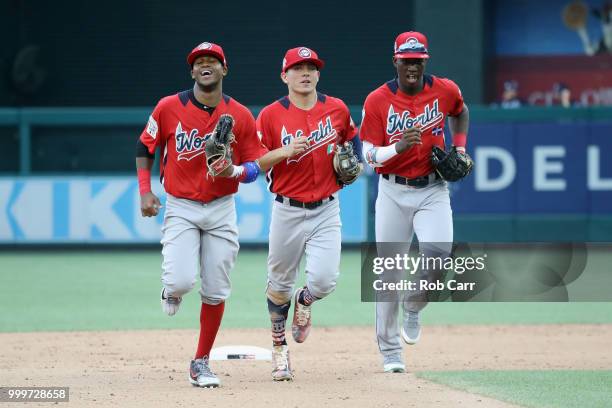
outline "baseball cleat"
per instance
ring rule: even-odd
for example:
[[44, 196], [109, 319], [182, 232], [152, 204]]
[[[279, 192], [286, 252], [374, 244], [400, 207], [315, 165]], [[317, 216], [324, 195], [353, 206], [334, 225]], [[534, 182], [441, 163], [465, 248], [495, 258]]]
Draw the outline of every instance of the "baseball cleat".
[[172, 316], [178, 312], [182, 298], [178, 297], [166, 296], [165, 292], [165, 288], [163, 288], [161, 294], [161, 301], [162, 309], [167, 315]]
[[403, 362], [400, 354], [392, 354], [394, 355], [384, 356], [384, 360], [383, 367], [385, 373], [405, 373], [405, 366]]
[[421, 335], [421, 327], [419, 321], [419, 312], [410, 312], [410, 310], [404, 320], [401, 330], [401, 335], [406, 344], [412, 345], [416, 344], [419, 340]]
[[293, 373], [292, 373], [289, 355], [289, 350], [287, 345], [281, 345], [279, 346], [273, 346], [272, 355], [272, 359], [274, 368], [272, 372], [272, 377], [274, 381], [289, 381], [293, 380]]
[[220, 382], [216, 375], [210, 370], [208, 358], [207, 355], [201, 359], [191, 360], [189, 378], [190, 383], [195, 386], [207, 388], [215, 388], [220, 386]]
[[294, 297], [294, 311], [292, 323], [292, 335], [294, 340], [298, 343], [304, 342], [308, 336], [311, 328], [311, 306], [307, 306], [303, 305], [298, 301], [300, 293], [305, 289], [301, 288], [296, 291]]

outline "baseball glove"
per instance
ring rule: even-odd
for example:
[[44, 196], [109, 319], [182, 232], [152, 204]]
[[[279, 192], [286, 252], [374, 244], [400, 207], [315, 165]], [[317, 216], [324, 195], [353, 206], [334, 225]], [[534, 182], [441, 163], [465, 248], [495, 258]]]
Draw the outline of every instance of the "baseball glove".
[[338, 144], [334, 153], [333, 162], [333, 166], [336, 174], [337, 182], [341, 185], [348, 185], [353, 183], [358, 177], [363, 169], [363, 165], [359, 161], [353, 150], [353, 146], [351, 142], [346, 142], [342, 145]]
[[469, 175], [473, 167], [473, 162], [470, 156], [466, 153], [458, 151], [454, 145], [449, 152], [446, 151], [437, 146], [433, 146], [431, 160], [436, 172], [445, 180], [453, 182], [461, 179]]
[[208, 174], [214, 177], [220, 174], [232, 165], [232, 149], [231, 144], [236, 140], [232, 131], [234, 123], [233, 118], [229, 115], [222, 115], [219, 120], [211, 136], [205, 141], [205, 149], [206, 163], [208, 170]]

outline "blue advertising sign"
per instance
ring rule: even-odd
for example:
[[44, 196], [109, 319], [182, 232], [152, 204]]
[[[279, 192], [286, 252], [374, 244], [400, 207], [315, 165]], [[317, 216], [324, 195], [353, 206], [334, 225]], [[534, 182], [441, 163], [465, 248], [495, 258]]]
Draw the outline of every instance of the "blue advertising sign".
[[[138, 243], [159, 242], [161, 235], [160, 230], [164, 211], [154, 218], [141, 217], [136, 177], [120, 177], [36, 177], [0, 178], [0, 243]], [[260, 178], [252, 184], [242, 184], [235, 197], [241, 243], [267, 243], [272, 197], [264, 179]], [[363, 178], [340, 192], [343, 242], [361, 242], [367, 239], [367, 180]], [[157, 181], [152, 183], [155, 192], [165, 203], [165, 194]]]
[[471, 127], [467, 148], [475, 162], [474, 172], [464, 181], [452, 184], [453, 199], [452, 204], [456, 214], [612, 214], [612, 162], [607, 155], [612, 150], [612, 123], [574, 123], [562, 124], [536, 123], [504, 124], [480, 124]]

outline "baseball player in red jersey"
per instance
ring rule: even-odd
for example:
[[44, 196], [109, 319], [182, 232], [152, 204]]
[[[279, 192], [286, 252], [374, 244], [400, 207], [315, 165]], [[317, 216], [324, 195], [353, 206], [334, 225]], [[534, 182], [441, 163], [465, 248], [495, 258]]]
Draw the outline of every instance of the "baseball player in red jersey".
[[[436, 145], [444, 148], [444, 124], [448, 116], [452, 143], [461, 151], [465, 152], [466, 138], [469, 122], [468, 109], [456, 84], [448, 79], [425, 74], [426, 61], [429, 57], [427, 37], [419, 32], [404, 32], [395, 39], [393, 62], [397, 76], [369, 94], [364, 105], [360, 135], [366, 160], [380, 176], [375, 218], [376, 239], [378, 243], [390, 242], [405, 243], [404, 249], [408, 250], [414, 232], [419, 240], [419, 251], [429, 257], [446, 256], [450, 253], [453, 239], [452, 213], [447, 185], [434, 170], [431, 163], [432, 146]], [[401, 330], [398, 323], [399, 301], [378, 301], [376, 305], [376, 329], [379, 349], [384, 359], [384, 372], [405, 372], [399, 333], [407, 344], [415, 344], [420, 338], [419, 312], [426, 304], [426, 294], [416, 292], [402, 302], [403, 315]], [[424, 276], [431, 277], [436, 271], [420, 271]]]
[[[200, 333], [195, 358], [191, 361], [189, 380], [194, 386], [215, 387], [220, 383], [208, 365], [208, 356], [214, 342], [224, 311], [224, 302], [231, 292], [229, 274], [234, 265], [239, 247], [235, 207], [233, 196], [237, 191], [239, 182], [252, 182], [257, 178], [260, 164], [265, 170], [276, 162], [302, 151], [306, 142], [299, 140], [274, 152], [268, 152], [257, 136], [254, 117], [247, 108], [222, 92], [222, 79], [227, 73], [227, 64], [223, 50], [219, 45], [204, 42], [190, 52], [186, 60], [191, 68], [191, 76], [195, 82], [193, 88], [161, 99], [154, 109], [137, 143], [136, 161], [141, 199], [142, 216], [156, 216], [161, 206], [159, 199], [151, 192], [150, 179], [155, 150], [159, 148], [162, 153], [160, 164], [160, 180], [167, 194], [166, 208], [162, 230], [163, 262], [161, 303], [164, 312], [173, 316], [178, 310], [183, 296], [195, 286], [197, 274], [201, 279]], [[210, 177], [207, 173], [204, 146], [222, 115], [231, 115], [234, 121], [233, 131], [235, 138], [233, 149], [233, 163], [243, 163], [229, 168], [220, 175], [228, 177]]]
[[306, 151], [276, 164], [267, 174], [270, 190], [274, 195], [269, 241], [267, 304], [271, 319], [273, 347], [273, 379], [277, 381], [289, 380], [293, 378], [285, 334], [285, 326], [302, 255], [306, 256], [306, 285], [293, 293], [294, 306], [292, 333], [294, 340], [299, 343], [305, 340], [311, 328], [311, 304], [334, 291], [339, 271], [341, 244], [341, 224], [337, 191], [341, 188], [337, 181], [332, 162], [336, 145], [348, 141], [353, 144], [359, 158], [361, 154], [361, 145], [347, 106], [339, 99], [318, 93], [316, 89], [324, 63], [313, 50], [303, 46], [287, 50], [282, 65], [281, 78], [288, 88], [288, 95], [265, 107], [257, 117], [257, 131], [264, 145], [271, 150], [286, 146], [295, 138], [306, 137], [308, 144]]

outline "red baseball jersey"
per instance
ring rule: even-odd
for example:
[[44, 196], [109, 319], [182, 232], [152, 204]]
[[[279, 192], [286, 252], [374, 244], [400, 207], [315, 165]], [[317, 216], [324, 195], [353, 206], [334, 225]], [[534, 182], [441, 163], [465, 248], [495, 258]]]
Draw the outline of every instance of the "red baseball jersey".
[[447, 116], [457, 116], [462, 112], [464, 103], [460, 90], [456, 84], [451, 80], [430, 75], [424, 75], [424, 89], [416, 95], [408, 95], [400, 90], [396, 79], [389, 81], [369, 94], [365, 101], [362, 120], [359, 133], [362, 140], [369, 142], [376, 146], [385, 146], [393, 144], [401, 139], [403, 131], [414, 126], [419, 126], [422, 130], [421, 138], [422, 144], [413, 146], [404, 152], [387, 161], [384, 166], [375, 168], [378, 174], [394, 174], [409, 178], [414, 178], [424, 176], [432, 172], [431, 153], [433, 144], [444, 148], [444, 124]]
[[220, 102], [213, 111], [197, 101], [192, 90], [187, 90], [160, 100], [150, 116], [147, 124], [139, 138], [152, 154], [159, 146], [162, 153], [160, 163], [160, 179], [166, 192], [176, 197], [205, 202], [237, 192], [239, 182], [232, 178], [207, 176], [207, 167], [205, 161], [205, 142], [212, 134], [220, 116], [225, 113], [231, 115], [234, 120], [233, 132], [236, 139], [233, 145], [233, 162], [237, 164], [258, 159], [267, 151], [257, 136], [254, 117], [248, 109], [232, 98], [224, 94]]
[[264, 145], [270, 150], [289, 144], [294, 137], [306, 136], [310, 147], [305, 152], [276, 164], [267, 174], [270, 191], [303, 202], [317, 201], [327, 197], [339, 190], [332, 161], [336, 144], [345, 142], [355, 137], [357, 131], [348, 109], [342, 100], [318, 93], [316, 105], [309, 110], [303, 110], [292, 104], [287, 96], [265, 107], [260, 113], [257, 119], [257, 131]]

